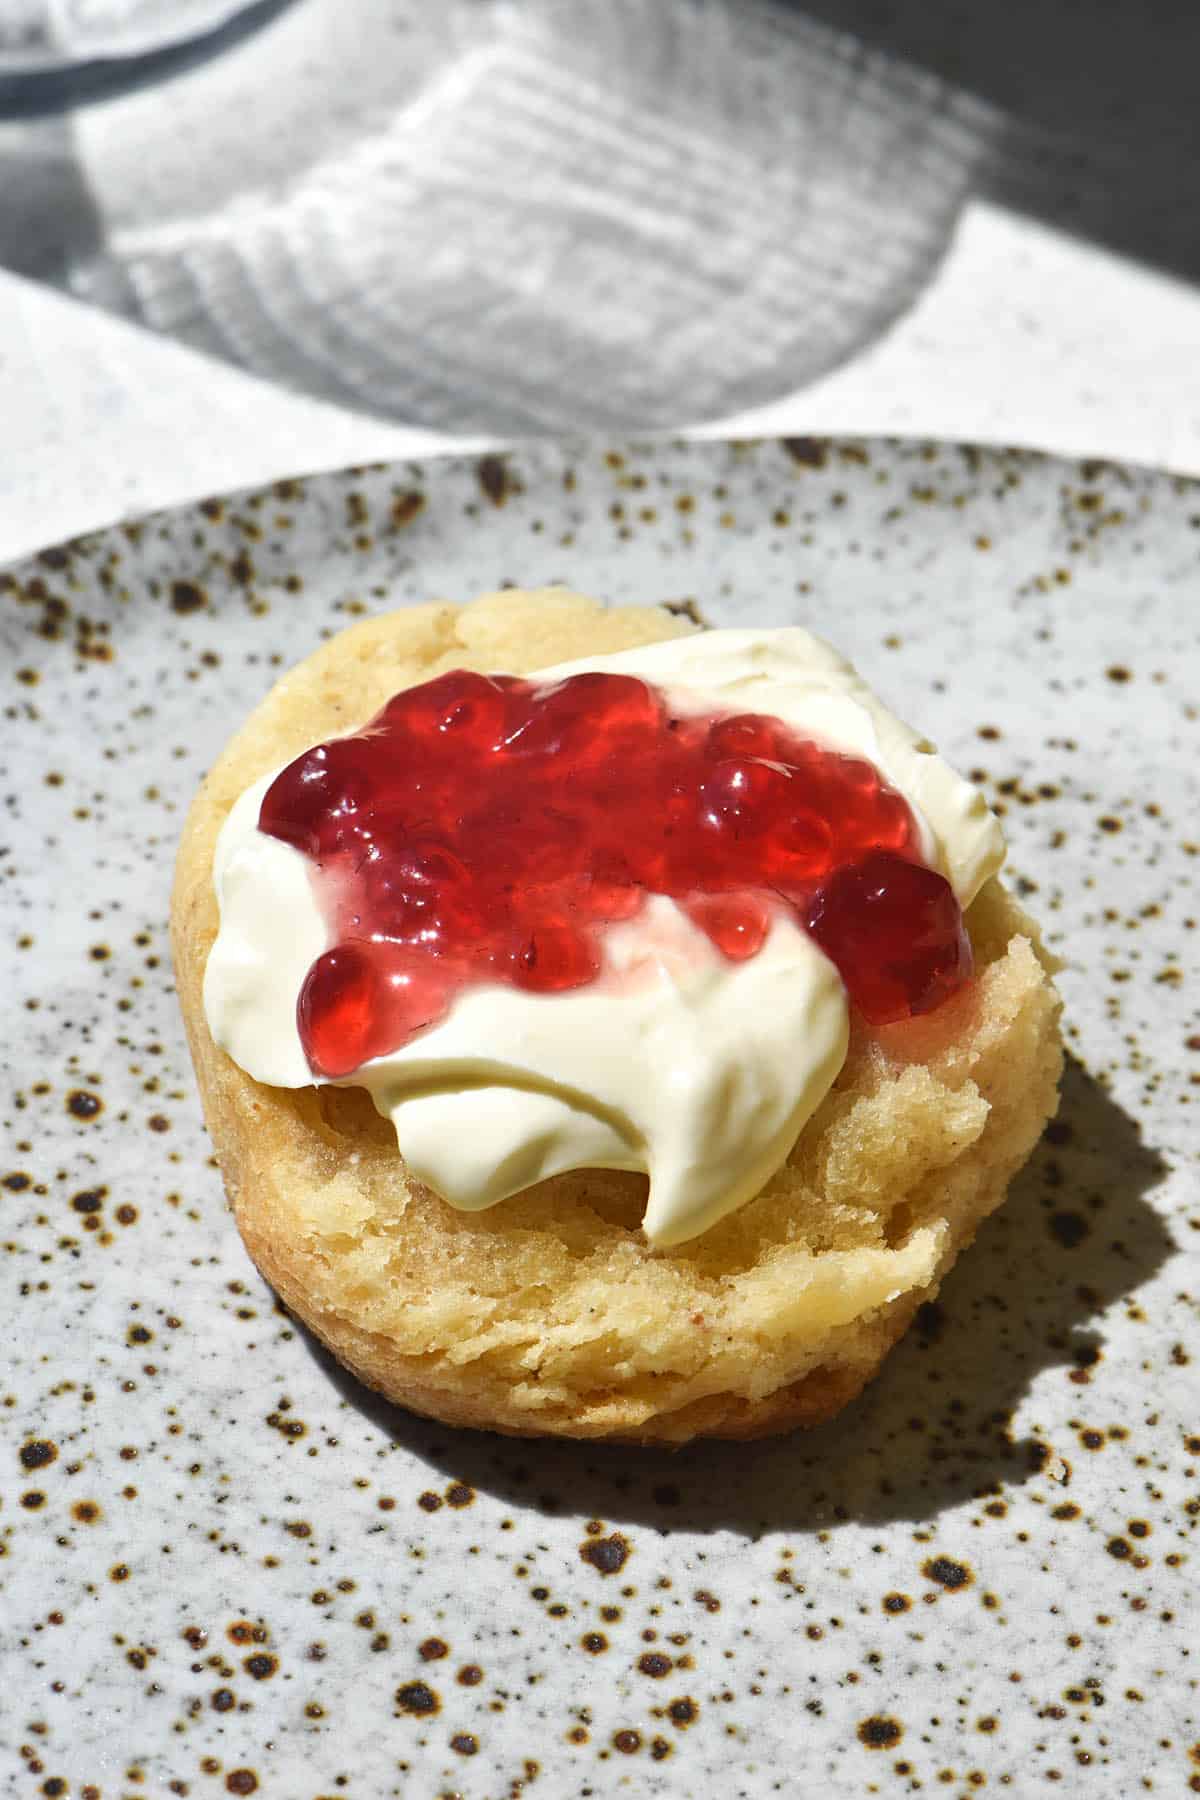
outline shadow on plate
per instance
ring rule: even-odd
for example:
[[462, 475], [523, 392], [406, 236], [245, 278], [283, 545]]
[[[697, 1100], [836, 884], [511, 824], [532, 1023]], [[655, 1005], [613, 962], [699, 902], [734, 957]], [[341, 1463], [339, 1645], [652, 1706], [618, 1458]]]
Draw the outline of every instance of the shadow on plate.
[[701, 1532], [725, 1528], [752, 1537], [769, 1530], [814, 1529], [847, 1520], [869, 1523], [929, 1520], [945, 1507], [1020, 1485], [1044, 1467], [1055, 1445], [1013, 1434], [1013, 1413], [1037, 1377], [1051, 1370], [1082, 1387], [1092, 1382], [1105, 1354], [1097, 1316], [1144, 1284], [1173, 1252], [1173, 1240], [1146, 1197], [1167, 1172], [1161, 1156], [1143, 1145], [1136, 1124], [1073, 1058], [1066, 1069], [1060, 1113], [999, 1214], [992, 1218], [866, 1393], [828, 1426], [751, 1444], [699, 1443], [675, 1452], [581, 1443], [504, 1439], [484, 1433], [457, 1431], [412, 1416], [362, 1387], [309, 1336], [309, 1347], [348, 1403], [431, 1468], [431, 1483], [451, 1478], [527, 1513], [569, 1512], [613, 1522]]

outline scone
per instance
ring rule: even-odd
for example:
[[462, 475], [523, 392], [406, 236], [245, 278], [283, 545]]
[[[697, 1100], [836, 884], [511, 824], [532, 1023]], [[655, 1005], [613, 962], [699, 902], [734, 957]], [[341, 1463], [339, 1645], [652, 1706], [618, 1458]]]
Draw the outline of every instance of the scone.
[[[244, 1243], [285, 1304], [363, 1381], [405, 1406], [448, 1422], [514, 1433], [680, 1444], [696, 1436], [746, 1438], [827, 1420], [862, 1389], [1027, 1159], [1057, 1101], [1059, 1004], [1035, 928], [975, 850], [975, 881], [986, 875], [964, 914], [974, 973], [921, 1015], [868, 1025], [802, 931], [770, 926], [783, 948], [770, 968], [764, 950], [717, 955], [686, 1046], [702, 1093], [713, 1149], [691, 1159], [674, 1139], [670, 1174], [656, 1120], [678, 1100], [656, 1020], [629, 1032], [630, 1056], [608, 1058], [638, 1128], [580, 1089], [604, 1033], [686, 983], [637, 958], [585, 1014], [586, 978], [563, 976], [570, 993], [534, 996], [537, 1020], [598, 1019], [562, 1043], [563, 1083], [511, 1073], [506, 1042], [480, 1047], [478, 1068], [437, 1085], [418, 1030], [392, 1116], [341, 1066], [322, 1084], [296, 1062], [296, 1025], [283, 1062], [242, 1057], [273, 1080], [255, 1080], [216, 1043], [205, 1008], [205, 972], [221, 924], [213, 878], [219, 839], [241, 796], [316, 744], [358, 731], [402, 691], [452, 670], [498, 671], [509, 677], [634, 650], [653, 671], [676, 654], [640, 648], [688, 638], [692, 627], [656, 608], [608, 608], [554, 589], [492, 595], [463, 608], [433, 604], [369, 620], [334, 638], [278, 683], [215, 764], [190, 812], [179, 854], [171, 917], [177, 985], [210, 1132]], [[979, 808], [926, 746], [871, 703], [882, 763], [915, 771], [921, 809], [967, 818], [979, 838]], [[577, 1142], [626, 1147], [507, 1192], [514, 1178], [563, 1166], [571, 1130]], [[816, 1049], [782, 1045], [782, 1030], [811, 1018]], [[430, 1176], [445, 1167], [473, 1188], [459, 1203]], [[283, 945], [290, 928], [276, 897], [267, 897], [272, 936]], [[471, 1006], [517, 1002], [512, 987], [480, 989]], [[788, 1088], [793, 1066], [815, 1097], [805, 1112]], [[743, 1039], [755, 1080], [724, 1068]], [[693, 909], [687, 930], [721, 942], [708, 916]], [[237, 1042], [255, 1043], [253, 1006], [243, 1005]], [[295, 986], [267, 996], [296, 1019]], [[525, 1031], [525, 1014], [494, 1012], [506, 1031]], [[239, 945], [217, 957], [236, 984]], [[953, 847], [934, 849], [953, 878]], [[451, 1021], [471, 1012], [444, 1002]]]

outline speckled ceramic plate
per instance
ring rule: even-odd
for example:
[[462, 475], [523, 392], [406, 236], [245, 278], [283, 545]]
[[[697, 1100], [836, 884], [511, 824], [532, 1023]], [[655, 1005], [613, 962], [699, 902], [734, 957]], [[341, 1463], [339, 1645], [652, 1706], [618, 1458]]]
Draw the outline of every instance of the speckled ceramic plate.
[[[1200, 1511], [1199, 1032], [1195, 992], [1200, 488], [1151, 473], [967, 449], [793, 442], [602, 451], [543, 447], [500, 459], [357, 471], [182, 510], [46, 553], [0, 578], [5, 683], [3, 1288], [0, 1791], [15, 1796], [265, 1795], [277, 1800], [600, 1795], [734, 1796], [1009, 1792], [1109, 1796], [1200, 1789], [1195, 1528]], [[837, 640], [892, 703], [983, 782], [1007, 816], [1016, 880], [1062, 957], [1072, 1059], [1060, 1119], [1009, 1199], [865, 1397], [832, 1426], [771, 1444], [659, 1453], [514, 1443], [417, 1422], [355, 1387], [279, 1310], [242, 1251], [210, 1159], [171, 988], [166, 923], [173, 843], [203, 767], [280, 670], [364, 610], [558, 578], [616, 600], [661, 597], [719, 623], [803, 621]]]

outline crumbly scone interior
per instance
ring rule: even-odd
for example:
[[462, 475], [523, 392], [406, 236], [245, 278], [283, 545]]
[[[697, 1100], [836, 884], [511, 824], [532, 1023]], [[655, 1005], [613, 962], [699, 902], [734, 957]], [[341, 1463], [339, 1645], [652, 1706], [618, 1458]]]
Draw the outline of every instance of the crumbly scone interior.
[[457, 665], [523, 672], [563, 659], [631, 646], [687, 629], [658, 609], [610, 610], [556, 591], [397, 613], [353, 628], [282, 681], [221, 758], [194, 809], [181, 852], [173, 918], [179, 983], [210, 1127], [246, 1244], [287, 1303], [363, 1378], [418, 1410], [507, 1430], [683, 1440], [698, 1431], [737, 1435], [827, 1415], [858, 1389], [1005, 1188], [1053, 1110], [1059, 1065], [1057, 1006], [1032, 926], [998, 882], [989, 883], [968, 914], [979, 979], [932, 1017], [855, 1038], [844, 1070], [785, 1165], [754, 1200], [694, 1241], [653, 1253], [639, 1233], [645, 1178], [590, 1170], [550, 1180], [481, 1214], [461, 1214], [406, 1176], [393, 1131], [361, 1090], [273, 1090], [255, 1084], [211, 1044], [198, 994], [217, 919], [210, 878], [214, 837], [234, 798], [253, 778], [320, 738], [363, 722], [399, 687]]

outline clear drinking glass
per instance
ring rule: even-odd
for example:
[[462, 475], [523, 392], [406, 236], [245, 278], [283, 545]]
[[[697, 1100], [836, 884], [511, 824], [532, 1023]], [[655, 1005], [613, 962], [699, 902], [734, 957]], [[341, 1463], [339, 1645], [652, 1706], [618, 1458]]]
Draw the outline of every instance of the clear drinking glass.
[[307, 394], [412, 423], [458, 432], [625, 431], [726, 415], [794, 391], [870, 341], [911, 301], [938, 261], [975, 172], [1000, 130], [997, 115], [932, 78], [876, 55], [786, 5], [744, 0], [271, 0], [233, 19], [233, 0], [0, 0], [10, 20], [54, 15], [58, 39], [74, 48], [147, 44], [171, 25], [242, 31], [222, 52], [60, 116], [0, 128], [0, 261]]

